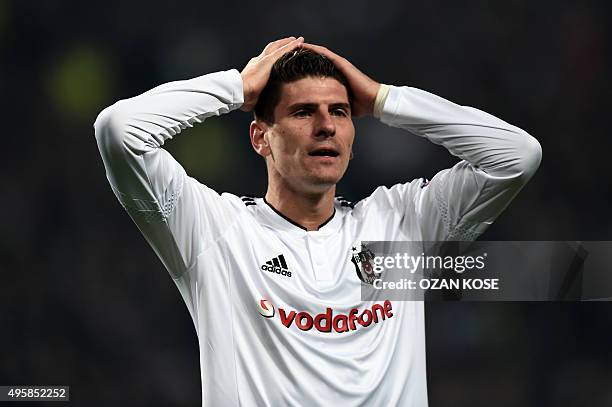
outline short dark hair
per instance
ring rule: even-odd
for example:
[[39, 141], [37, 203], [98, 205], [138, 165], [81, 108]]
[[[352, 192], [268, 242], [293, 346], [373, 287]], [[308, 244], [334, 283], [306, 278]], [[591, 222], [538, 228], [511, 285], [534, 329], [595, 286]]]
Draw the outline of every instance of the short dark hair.
[[286, 53], [277, 60], [272, 67], [270, 77], [266, 85], [260, 94], [254, 110], [255, 118], [271, 125], [274, 121], [274, 110], [280, 99], [282, 84], [296, 81], [308, 77], [329, 77], [337, 80], [346, 87], [349, 101], [352, 104], [352, 93], [348, 81], [342, 72], [326, 57], [313, 51], [303, 48]]

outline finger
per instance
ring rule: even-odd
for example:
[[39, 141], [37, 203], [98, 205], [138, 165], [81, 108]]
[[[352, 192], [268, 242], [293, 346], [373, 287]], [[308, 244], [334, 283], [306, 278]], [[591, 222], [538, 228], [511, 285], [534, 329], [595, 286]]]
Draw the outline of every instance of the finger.
[[304, 41], [304, 38], [300, 36], [300, 37], [283, 45], [274, 51], [273, 52], [277, 58], [278, 57], [279, 57], [286, 53], [291, 51], [296, 48], [302, 45]]
[[274, 41], [270, 43], [264, 48], [263, 53], [264, 54], [268, 54], [285, 45], [296, 39], [296, 37], [292, 36], [288, 37]]
[[325, 56], [332, 60], [339, 60], [341, 57], [325, 47], [309, 43], [304, 42], [302, 45], [303, 48], [309, 49], [315, 52]]
[[282, 46], [264, 57], [269, 64], [273, 64], [280, 58], [284, 55], [300, 47], [303, 44], [304, 38], [300, 37]]

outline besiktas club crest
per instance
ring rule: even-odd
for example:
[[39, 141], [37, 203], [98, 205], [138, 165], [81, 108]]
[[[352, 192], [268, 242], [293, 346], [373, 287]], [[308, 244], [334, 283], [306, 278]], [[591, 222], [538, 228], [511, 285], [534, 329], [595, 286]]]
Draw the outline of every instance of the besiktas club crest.
[[374, 264], [373, 262], [375, 257], [374, 253], [364, 244], [362, 243], [353, 245], [351, 253], [351, 261], [355, 268], [358, 277], [363, 283], [372, 284], [374, 280], [380, 278], [381, 274], [375, 271]]

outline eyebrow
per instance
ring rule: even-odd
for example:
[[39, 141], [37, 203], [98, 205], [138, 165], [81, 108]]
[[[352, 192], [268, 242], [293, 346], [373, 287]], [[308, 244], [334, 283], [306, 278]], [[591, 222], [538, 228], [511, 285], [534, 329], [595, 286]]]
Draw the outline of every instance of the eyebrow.
[[[288, 108], [289, 111], [296, 111], [302, 109], [313, 110], [317, 108], [318, 104], [314, 103], [295, 103], [297, 104], [290, 105]], [[350, 104], [341, 102], [337, 102], [339, 103], [334, 103], [330, 104], [330, 108], [334, 109], [335, 108], [343, 108], [349, 111], [350, 111]]]

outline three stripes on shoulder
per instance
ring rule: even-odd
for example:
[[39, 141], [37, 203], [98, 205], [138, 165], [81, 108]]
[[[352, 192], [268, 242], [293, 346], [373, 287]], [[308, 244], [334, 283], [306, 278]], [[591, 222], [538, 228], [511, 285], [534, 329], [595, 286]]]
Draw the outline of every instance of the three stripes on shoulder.
[[[342, 207], [348, 207], [352, 209], [353, 209], [355, 205], [356, 204], [351, 201], [348, 200], [341, 196], [338, 196], [335, 198]], [[256, 197], [246, 196], [242, 196], [241, 199], [246, 206], [256, 205], [255, 198]]]
[[251, 205], [256, 205], [255, 199], [254, 197], [246, 196], [242, 196], [241, 199], [243, 202], [247, 207]]

